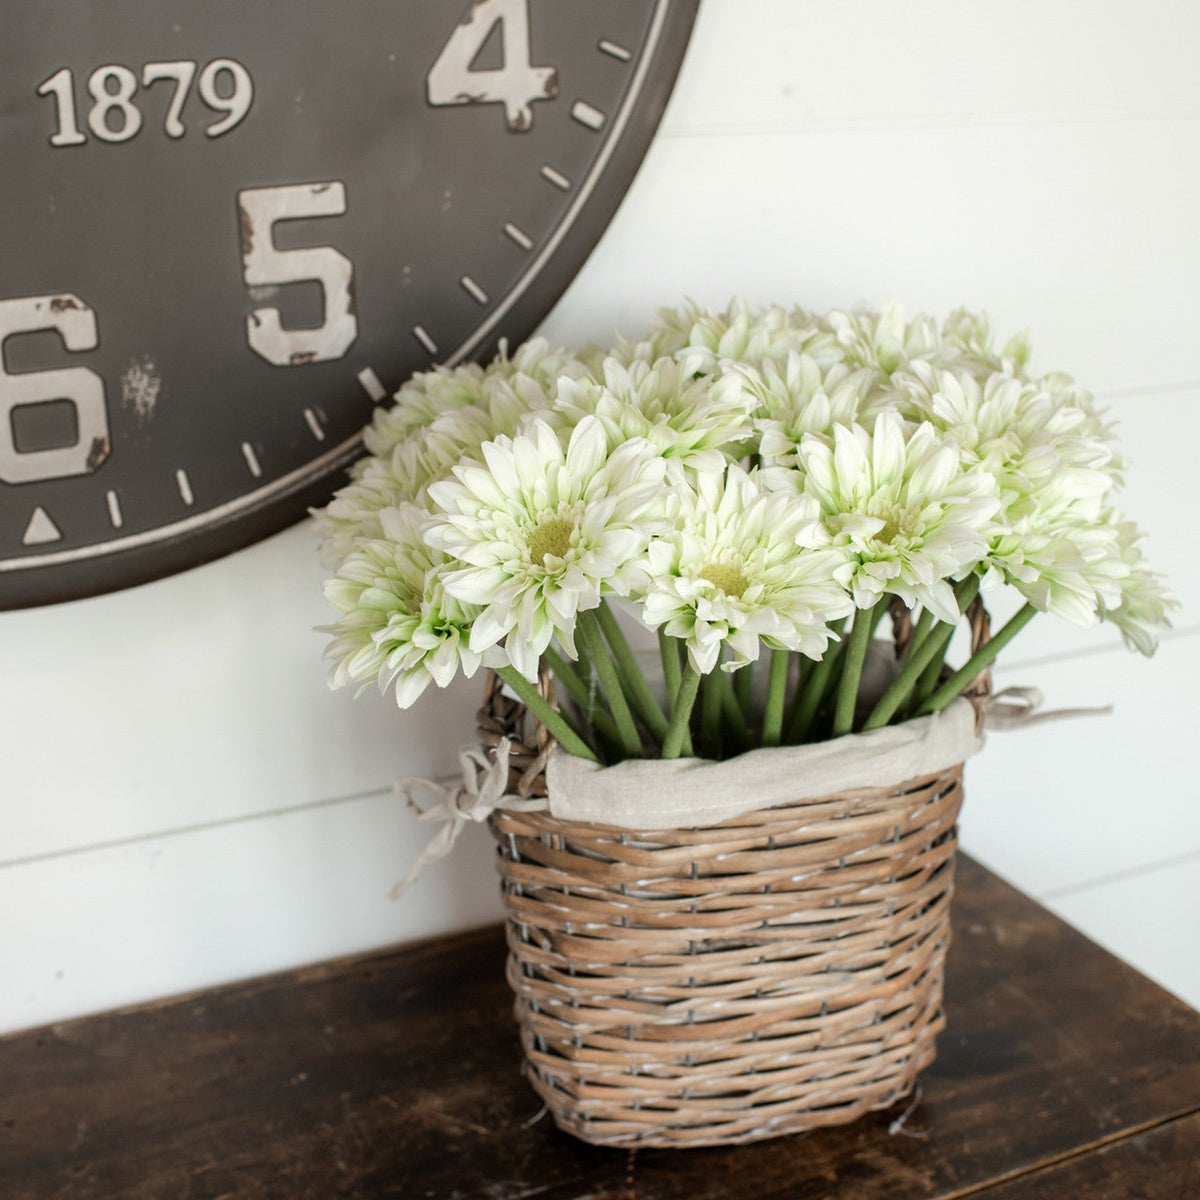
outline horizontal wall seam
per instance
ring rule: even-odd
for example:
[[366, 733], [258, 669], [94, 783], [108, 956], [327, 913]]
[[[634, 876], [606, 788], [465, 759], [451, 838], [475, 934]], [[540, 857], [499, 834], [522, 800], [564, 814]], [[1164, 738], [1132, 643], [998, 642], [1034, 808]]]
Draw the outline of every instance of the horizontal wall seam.
[[1111, 884], [1139, 878], [1164, 870], [1193, 863], [1200, 864], [1200, 847], [1190, 851], [1115, 871], [1083, 881], [1051, 888], [1040, 893], [1039, 899], [1048, 900], [1070, 898]]
[[393, 796], [392, 789], [386, 787], [335, 797], [324, 798], [300, 804], [265, 810], [222, 819], [157, 830], [152, 832], [14, 858], [0, 862], [0, 870], [21, 868], [52, 860], [131, 847], [177, 837], [247, 824], [300, 813], [330, 808], [366, 800]]

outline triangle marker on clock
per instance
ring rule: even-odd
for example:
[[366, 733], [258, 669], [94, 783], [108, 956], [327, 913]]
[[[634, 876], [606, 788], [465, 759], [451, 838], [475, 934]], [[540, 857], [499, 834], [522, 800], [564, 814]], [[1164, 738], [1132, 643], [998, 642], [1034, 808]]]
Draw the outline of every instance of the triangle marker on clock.
[[47, 543], [59, 540], [63, 537], [61, 532], [44, 508], [37, 506], [33, 512], [27, 526], [22, 539], [22, 544], [27, 546]]

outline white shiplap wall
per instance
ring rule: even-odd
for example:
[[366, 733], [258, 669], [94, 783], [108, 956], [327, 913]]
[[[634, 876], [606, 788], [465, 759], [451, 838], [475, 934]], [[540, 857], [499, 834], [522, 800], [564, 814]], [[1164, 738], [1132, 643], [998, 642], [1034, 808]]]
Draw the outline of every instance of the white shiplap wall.
[[[1190, 0], [1078, 4], [1068, 0], [914, 0], [902, 6], [875, 0], [705, 0], [682, 76], [659, 136], [610, 231], [544, 327], [550, 337], [578, 343], [640, 328], [655, 307], [686, 295], [719, 306], [733, 294], [818, 308], [891, 298], [941, 313], [963, 303], [990, 310], [1000, 330], [1033, 329], [1037, 365], [1068, 370], [1112, 404], [1133, 463], [1126, 505], [1151, 533], [1150, 550], [1185, 602], [1177, 633], [1150, 664], [1115, 649], [1109, 632], [1076, 630], [1044, 617], [1015, 646], [1001, 680], [1038, 683], [1056, 704], [1116, 702], [1115, 716], [998, 737], [970, 768], [966, 846], [1192, 1001], [1200, 1004], [1200, 785], [1189, 762], [1200, 662], [1197, 443], [1200, 438], [1200, 77], [1194, 69], [1200, 11]], [[399, 904], [385, 895], [427, 836], [389, 794], [396, 775], [448, 773], [477, 701], [473, 684], [431, 697], [410, 713], [326, 689], [317, 624], [326, 620], [311, 528], [303, 525], [213, 565], [121, 594], [0, 617], [0, 1032], [490, 920], [499, 912], [487, 838], [477, 828]]]

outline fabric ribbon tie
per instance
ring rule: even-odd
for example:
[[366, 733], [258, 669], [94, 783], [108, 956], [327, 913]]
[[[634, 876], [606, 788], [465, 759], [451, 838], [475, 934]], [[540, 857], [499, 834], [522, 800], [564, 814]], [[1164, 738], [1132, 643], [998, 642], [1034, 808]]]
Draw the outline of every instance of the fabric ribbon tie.
[[[490, 760], [484, 747], [476, 744], [460, 748], [459, 755], [462, 783], [451, 786], [424, 777], [408, 776], [396, 780], [395, 791], [418, 820], [443, 823], [415, 861], [404, 878], [391, 890], [390, 897], [394, 900], [418, 878], [429, 864], [448, 855], [468, 822], [483, 822], [499, 807], [520, 811], [535, 811], [548, 807], [545, 799], [523, 797], [507, 793], [511, 742], [506, 739], [498, 743]], [[438, 797], [433, 803], [422, 809], [414, 794], [414, 788], [424, 788]]]
[[1034, 687], [1011, 686], [996, 693], [987, 701], [985, 729], [1002, 731], [1027, 728], [1034, 725], [1086, 716], [1109, 715], [1113, 712], [1112, 704], [1093, 707], [1071, 707], [1038, 712], [1045, 699], [1042, 692]]

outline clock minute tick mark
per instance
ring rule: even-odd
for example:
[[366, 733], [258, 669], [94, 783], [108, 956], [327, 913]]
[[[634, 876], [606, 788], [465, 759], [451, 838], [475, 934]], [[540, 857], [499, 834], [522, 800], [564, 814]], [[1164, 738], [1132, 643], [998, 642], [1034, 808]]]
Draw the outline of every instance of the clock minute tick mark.
[[569, 178], [551, 166], [547, 165], [542, 165], [540, 173], [543, 178], [561, 190], [568, 191], [572, 186]]
[[478, 283], [468, 275], [465, 275], [460, 278], [460, 285], [481, 305], [486, 305], [489, 301], [488, 295]]
[[251, 475], [256, 478], [262, 477], [262, 469], [255, 452], [249, 441], [241, 443], [241, 451]]
[[321, 425], [316, 413], [310, 408], [304, 408], [304, 414], [305, 420], [316, 441], [324, 441], [326, 436], [324, 429]]
[[377, 403], [386, 398], [387, 392], [375, 371], [371, 367], [366, 367], [358, 372], [356, 377], [371, 400]]
[[194, 495], [189, 479], [185, 470], [181, 468], [176, 470], [175, 474], [176, 482], [180, 495], [184, 503], [189, 506], [194, 505]]
[[115, 491], [109, 489], [106, 493], [106, 501], [111, 525], [115, 529], [120, 529], [123, 524], [123, 517], [118, 497]]
[[503, 230], [507, 237], [523, 249], [527, 251], [531, 250], [533, 246], [533, 241], [526, 233], [517, 226], [511, 222], [506, 223]]
[[412, 327], [412, 332], [415, 337], [426, 350], [432, 355], [437, 355], [439, 348], [437, 344], [423, 327], [419, 324]]
[[623, 62], [629, 62], [632, 58], [632, 52], [627, 48], [608, 39], [604, 39], [599, 42], [597, 47], [599, 51], [611, 57]]
[[607, 119], [606, 114], [583, 100], [577, 100], [572, 107], [570, 114], [575, 121], [594, 131], [602, 129]]

